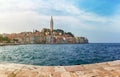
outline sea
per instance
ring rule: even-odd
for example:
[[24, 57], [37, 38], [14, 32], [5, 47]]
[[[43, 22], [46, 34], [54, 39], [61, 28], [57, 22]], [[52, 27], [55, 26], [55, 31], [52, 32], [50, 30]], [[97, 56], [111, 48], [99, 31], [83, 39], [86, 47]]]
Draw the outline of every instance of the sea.
[[120, 43], [91, 43], [89, 44], [37, 44], [19, 45], [1, 46], [0, 47], [0, 62], [10, 63], [25, 64], [35, 65], [48, 66], [64, 66], [73, 65], [90, 64], [104, 62], [118, 60], [120, 60]]

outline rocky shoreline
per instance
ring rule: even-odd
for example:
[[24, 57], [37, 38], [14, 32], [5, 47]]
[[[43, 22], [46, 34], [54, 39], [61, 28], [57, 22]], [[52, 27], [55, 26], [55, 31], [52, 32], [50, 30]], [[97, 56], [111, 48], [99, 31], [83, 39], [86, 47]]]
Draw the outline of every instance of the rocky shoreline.
[[114, 61], [101, 63], [92, 64], [82, 65], [66, 66], [42, 66], [26, 65], [22, 64], [6, 63], [0, 63], [0, 77], [120, 77], [120, 60], [118, 60]]
[[11, 45], [21, 45], [23, 44], [15, 43], [0, 43], [0, 46], [4, 46]]
[[[7, 43], [1, 44], [0, 42], [0, 46], [4, 46], [15, 45], [29, 45], [29, 43], [27, 44], [14, 43]], [[88, 43], [78, 43], [81, 44], [90, 44]], [[35, 43], [38, 44], [42, 44], [40, 43]], [[72, 43], [75, 44], [79, 44], [77, 43]], [[63, 43], [66, 44], [68, 43]], [[31, 45], [33, 44], [30, 44], [30, 46]], [[54, 45], [53, 43], [52, 45]], [[56, 45], [56, 44], [55, 43], [55, 45]]]

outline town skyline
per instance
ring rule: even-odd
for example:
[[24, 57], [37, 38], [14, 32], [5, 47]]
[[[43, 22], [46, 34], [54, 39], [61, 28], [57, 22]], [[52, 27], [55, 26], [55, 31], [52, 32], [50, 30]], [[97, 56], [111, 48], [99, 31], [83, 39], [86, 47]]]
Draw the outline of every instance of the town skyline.
[[41, 30], [33, 30], [33, 32], [28, 32], [12, 33], [8, 34], [4, 33], [5, 34], [0, 34], [0, 45], [14, 45], [29, 44], [85, 44], [89, 43], [89, 41], [86, 37], [78, 36], [77, 37], [71, 32], [67, 32], [61, 29], [54, 29], [54, 21], [52, 16], [51, 16], [49, 24], [49, 28], [44, 28]]
[[49, 1], [43, 0], [39, 0], [35, 1], [31, 0], [7, 0], [0, 0], [0, 34], [3, 33], [16, 33], [28, 31], [33, 31], [33, 29], [41, 30], [43, 28], [50, 28], [48, 27], [49, 23], [49, 17], [51, 16], [55, 17], [54, 18], [55, 23], [54, 24], [56, 29], [63, 29], [63, 30], [68, 32], [72, 32], [77, 36], [84, 36], [88, 38], [89, 38], [90, 42], [93, 43], [120, 43], [120, 35], [119, 37], [120, 31], [120, 23], [119, 21], [120, 17], [120, 13], [119, 9], [120, 5], [120, 1], [118, 0], [100, 0], [102, 1], [94, 0], [91, 1], [87, 0], [70, 0], [69, 2], [66, 0], [59, 1], [55, 0], [47, 0]]

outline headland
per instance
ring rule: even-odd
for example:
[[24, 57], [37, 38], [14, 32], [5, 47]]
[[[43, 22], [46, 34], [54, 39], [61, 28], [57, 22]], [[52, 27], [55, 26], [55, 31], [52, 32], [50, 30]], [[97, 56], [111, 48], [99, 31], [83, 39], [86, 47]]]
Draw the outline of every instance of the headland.
[[54, 25], [53, 18], [51, 15], [50, 26], [50, 28], [43, 28], [41, 31], [37, 30], [33, 30], [33, 32], [25, 32], [17, 33], [5, 34], [7, 33], [0, 34], [0, 43], [1, 47], [3, 45], [12, 45], [27, 44], [84, 44], [88, 43], [88, 39], [86, 37], [80, 36], [76, 37], [72, 32], [65, 32], [64, 30], [60, 29], [54, 29]]

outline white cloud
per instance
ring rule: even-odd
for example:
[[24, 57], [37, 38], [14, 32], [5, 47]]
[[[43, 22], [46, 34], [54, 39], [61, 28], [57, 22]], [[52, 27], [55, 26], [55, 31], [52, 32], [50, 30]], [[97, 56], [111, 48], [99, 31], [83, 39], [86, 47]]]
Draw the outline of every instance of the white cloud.
[[[74, 6], [74, 5], [70, 3], [66, 3], [66, 2], [67, 1], [63, 0], [59, 2], [56, 0], [50, 1], [36, 0], [38, 1], [27, 0], [23, 1], [25, 0], [1, 0], [0, 3], [1, 4], [0, 7], [0, 15], [1, 19], [0, 17], [1, 22], [0, 20], [2, 27], [1, 25], [1, 29], [6, 30], [5, 26], [6, 27], [9, 26], [10, 28], [9, 27], [10, 30], [14, 28], [11, 27], [17, 28], [18, 28], [18, 26], [20, 27], [22, 31], [22, 27], [23, 27], [28, 24], [28, 23], [32, 25], [36, 25], [40, 24], [41, 26], [41, 23], [45, 22], [46, 25], [46, 20], [50, 19], [49, 18], [49, 17], [41, 13], [41, 10], [44, 9], [50, 10], [52, 9], [59, 10], [65, 12], [69, 13], [67, 14], [71, 14], [74, 16], [62, 16], [60, 17], [56, 16], [55, 18], [60, 21], [57, 22], [62, 23], [69, 23], [68, 25], [72, 24], [77, 25], [81, 25], [81, 24], [83, 25], [82, 21], [84, 20], [82, 20], [84, 17], [86, 21], [87, 17], [88, 16], [84, 15], [77, 17], [73, 15], [78, 15], [83, 14], [85, 13]], [[39, 9], [40, 11], [40, 13], [39, 13], [36, 11], [34, 11]], [[7, 32], [8, 31], [9, 33], [8, 29], [7, 31], [4, 32]], [[38, 21], [35, 23], [33, 22]], [[38, 18], [39, 20], [39, 21], [37, 20]], [[87, 28], [84, 26], [83, 26], [83, 27]], [[47, 19], [45, 20], [42, 19]], [[80, 17], [82, 18], [79, 18]], [[61, 22], [62, 21], [64, 22]], [[48, 24], [49, 26], [49, 23]], [[19, 26], [20, 25], [22, 26]]]
[[[66, 15], [61, 16], [57, 15], [56, 16], [54, 11], [50, 14], [54, 15], [55, 27], [57, 28], [61, 28], [67, 31], [70, 31], [68, 30], [75, 32], [79, 32], [75, 34], [85, 34], [86, 32], [90, 32], [87, 34], [89, 38], [90, 37], [94, 38], [95, 36], [91, 34], [95, 31], [96, 32], [100, 31], [105, 32], [115, 32], [120, 33], [119, 29], [120, 29], [119, 23], [120, 17], [118, 11], [114, 16], [108, 17], [103, 17], [93, 13], [85, 11], [84, 10], [79, 8], [74, 5], [74, 2], [70, 1], [69, 2], [65, 0], [57, 1], [59, 0], [0, 0], [0, 29], [1, 33], [8, 32], [6, 33], [17, 32], [26, 31], [30, 31], [33, 29], [38, 29], [38, 30], [44, 27], [49, 27], [49, 22], [50, 16], [44, 13], [43, 11], [47, 12], [46, 13], [53, 10], [59, 11], [66, 14]], [[115, 9], [118, 10], [118, 9], [119, 8]]]

